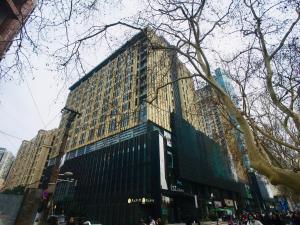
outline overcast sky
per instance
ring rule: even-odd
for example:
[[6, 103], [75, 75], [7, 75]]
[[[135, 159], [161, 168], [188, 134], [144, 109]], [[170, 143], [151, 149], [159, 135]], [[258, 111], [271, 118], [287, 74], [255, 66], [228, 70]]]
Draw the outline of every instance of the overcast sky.
[[[60, 118], [60, 111], [64, 106], [68, 93], [68, 87], [72, 85], [79, 77], [73, 77], [66, 82], [62, 82], [61, 77], [57, 76], [56, 72], [49, 69], [46, 65], [49, 64], [49, 60], [46, 56], [37, 54], [29, 57], [34, 69], [23, 75], [24, 79], [16, 77], [12, 81], [0, 82], [0, 147], [4, 147], [16, 154], [20, 145], [22, 140], [29, 140], [33, 138], [40, 129], [52, 129], [58, 126]], [[87, 64], [87, 72], [102, 61], [118, 47], [117, 45], [124, 44], [125, 40], [129, 38], [130, 34], [126, 36], [125, 28], [117, 27], [109, 31], [113, 36], [123, 40], [111, 41], [118, 44], [109, 45], [105, 41], [94, 49], [89, 47], [91, 51], [83, 52], [82, 57]], [[101, 9], [103, 14], [96, 15], [94, 21], [92, 21], [93, 25], [100, 23], [109, 23], [114, 22], [121, 18], [135, 15], [141, 7], [140, 0], [125, 1], [118, 7], [113, 8], [109, 7]], [[230, 51], [235, 43], [231, 39], [214, 40], [213, 45], [222, 45], [224, 50]], [[82, 26], [84, 27], [91, 26], [91, 24], [77, 24], [74, 33], [78, 32]], [[59, 35], [58, 38], [52, 40], [59, 42]], [[29, 26], [28, 32], [31, 31]], [[11, 49], [8, 54], [12, 53]], [[132, 34], [137, 32], [135, 30]]]
[[[31, 77], [26, 77], [26, 81], [20, 82], [15, 80], [1, 84], [0, 93], [0, 97], [1, 101], [0, 106], [0, 146], [6, 148], [16, 154], [21, 142], [21, 139], [28, 140], [34, 137], [39, 129], [51, 129], [57, 127], [60, 117], [60, 110], [64, 105], [68, 91], [67, 87], [62, 87], [52, 75], [52, 74], [42, 69], [43, 67], [41, 64], [41, 69], [35, 73], [39, 74], [34, 79]], [[4, 132], [8, 134], [3, 134]]]
[[[22, 140], [29, 140], [33, 138], [40, 129], [52, 129], [58, 126], [60, 118], [60, 111], [63, 107], [66, 101], [68, 89], [78, 78], [78, 76], [72, 76], [67, 82], [63, 82], [62, 76], [58, 76], [56, 72], [47, 66], [51, 63], [45, 55], [34, 54], [30, 57], [30, 61], [33, 66], [32, 70], [22, 74], [23, 80], [16, 75], [12, 81], [0, 82], [0, 147], [4, 147], [16, 154]], [[117, 7], [108, 6], [101, 9], [101, 13], [94, 16], [90, 25], [83, 17], [82, 21], [76, 18], [76, 22], [80, 21], [69, 34], [76, 34], [84, 30], [93, 25], [116, 22], [121, 18], [133, 16], [141, 9], [141, 0], [124, 1]], [[109, 30], [112, 37], [116, 37], [116, 40], [109, 40], [111, 45], [104, 41], [98, 44], [97, 46], [92, 44], [88, 46], [88, 50], [81, 52], [81, 56], [86, 64], [86, 71], [88, 71], [98, 64], [128, 39], [130, 35], [122, 28], [119, 26]], [[226, 54], [236, 49], [240, 44], [241, 40], [239, 36], [230, 36], [226, 35], [221, 38], [213, 38], [209, 45], [216, 47]], [[45, 39], [52, 38], [49, 44], [46, 48], [57, 48], [61, 41], [63, 33], [48, 32], [42, 37]], [[33, 32], [33, 35], [36, 35], [34, 30], [32, 31], [28, 28], [28, 33]], [[213, 65], [212, 68], [216, 68], [219, 65]], [[59, 12], [50, 12], [51, 15]], [[13, 53], [12, 48], [8, 53]], [[134, 30], [131, 35], [137, 32]]]
[[[60, 118], [60, 111], [64, 106], [69, 91], [68, 89], [79, 77], [73, 77], [65, 83], [57, 75], [55, 71], [51, 71], [46, 65], [49, 60], [44, 56], [37, 55], [30, 58], [34, 69], [23, 75], [23, 80], [16, 75], [12, 81], [0, 81], [0, 146], [12, 151], [15, 156], [23, 139], [24, 140], [29, 140], [33, 138], [40, 129], [52, 129], [58, 126]], [[96, 22], [101, 20], [101, 23], [114, 21], [123, 16], [129, 16], [137, 12], [139, 7], [137, 1], [130, 1], [118, 7], [112, 8], [102, 9], [103, 14], [95, 18]], [[101, 48], [97, 49], [96, 53], [86, 52], [84, 57], [88, 65], [88, 71], [98, 64], [110, 54], [116, 46], [108, 46], [104, 42]], [[112, 32], [118, 32], [117, 36], [124, 35], [119, 28]], [[12, 53], [12, 49], [8, 53]]]

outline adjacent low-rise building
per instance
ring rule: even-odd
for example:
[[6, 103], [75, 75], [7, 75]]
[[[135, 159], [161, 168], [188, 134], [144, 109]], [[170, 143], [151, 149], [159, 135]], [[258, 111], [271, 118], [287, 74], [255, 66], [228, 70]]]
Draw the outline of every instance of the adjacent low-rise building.
[[49, 130], [51, 131], [40, 130], [36, 136], [32, 140], [28, 141], [23, 141], [20, 147], [15, 160], [9, 173], [5, 185], [5, 189], [12, 189], [18, 186], [28, 187], [33, 188], [37, 188], [39, 185], [43, 171], [49, 157], [49, 153], [51, 150], [56, 136], [57, 130]]
[[[225, 108], [220, 101], [216, 92], [210, 85], [207, 85], [197, 90], [197, 93], [199, 97], [199, 108], [201, 111], [201, 115], [204, 126], [203, 132], [222, 146], [225, 152], [226, 151], [228, 155], [228, 162], [234, 175], [235, 179], [244, 182], [248, 182], [247, 167], [248, 165], [247, 156], [245, 152], [243, 140], [241, 131], [238, 128], [238, 124], [235, 119], [235, 118], [228, 114]], [[236, 95], [232, 86], [220, 69], [218, 69], [214, 72], [216, 73], [215, 77], [218, 83], [229, 95], [236, 105], [238, 104]]]
[[12, 153], [6, 149], [4, 148], [0, 148], [0, 188], [1, 190], [3, 186], [9, 172], [11, 167], [14, 160], [14, 157]]

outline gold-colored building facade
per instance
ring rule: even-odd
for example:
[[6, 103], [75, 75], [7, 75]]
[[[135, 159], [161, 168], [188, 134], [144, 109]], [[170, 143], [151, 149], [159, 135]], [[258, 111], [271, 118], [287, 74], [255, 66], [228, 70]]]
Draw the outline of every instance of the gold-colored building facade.
[[49, 153], [51, 150], [55, 140], [57, 133], [57, 129], [47, 131], [41, 129], [38, 133], [31, 141], [23, 141], [19, 149], [18, 153], [10, 171], [7, 178], [5, 185], [5, 189], [13, 189], [14, 187], [21, 186], [32, 188], [37, 188], [39, 184], [43, 171], [49, 157]]
[[[163, 47], [168, 45], [168, 43], [148, 30], [144, 31], [135, 36], [80, 80], [70, 87], [70, 92], [66, 104], [67, 107], [80, 113], [80, 117], [77, 116], [72, 124], [67, 141], [66, 148], [66, 152], [76, 149], [133, 127], [149, 120], [168, 130], [171, 130], [170, 113], [174, 112], [182, 114], [183, 118], [189, 121], [196, 127], [200, 127], [199, 117], [195, 116], [195, 107], [194, 102], [196, 95], [192, 78], [179, 80], [179, 78], [191, 76], [191, 74], [179, 60], [173, 51], [164, 49], [154, 49], [153, 46], [156, 45]], [[67, 119], [67, 114], [63, 114], [60, 126], [60, 137], [62, 137]], [[53, 157], [57, 156], [58, 150], [51, 155]], [[62, 142], [58, 140], [56, 150]]]

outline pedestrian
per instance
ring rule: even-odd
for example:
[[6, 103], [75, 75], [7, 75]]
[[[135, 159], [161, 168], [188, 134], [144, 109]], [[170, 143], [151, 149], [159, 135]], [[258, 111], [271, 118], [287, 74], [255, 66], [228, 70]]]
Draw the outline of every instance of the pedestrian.
[[300, 212], [298, 211], [299, 212], [294, 212], [292, 215], [292, 219], [291, 217], [292, 223], [294, 225], [300, 225]]
[[161, 218], [157, 218], [156, 223], [156, 225], [162, 225], [162, 221]]
[[234, 223], [233, 219], [231, 215], [228, 215], [228, 220], [227, 218], [228, 225], [234, 225]]
[[149, 221], [149, 225], [156, 225], [155, 221], [154, 220], [150, 215], [148, 219]]
[[244, 212], [241, 217], [241, 225], [246, 225], [248, 221], [248, 214], [247, 216], [246, 212]]
[[75, 221], [74, 217], [70, 217], [68, 221], [67, 225], [75, 225]]
[[255, 219], [255, 217], [251, 214], [249, 214], [248, 219], [247, 225], [263, 225], [259, 220]]

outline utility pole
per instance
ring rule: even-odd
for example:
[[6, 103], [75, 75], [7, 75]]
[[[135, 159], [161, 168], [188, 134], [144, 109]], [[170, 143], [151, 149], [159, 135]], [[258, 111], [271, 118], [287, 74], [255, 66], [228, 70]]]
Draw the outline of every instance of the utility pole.
[[[59, 173], [61, 161], [65, 153], [65, 151], [67, 140], [71, 126], [76, 117], [81, 115], [81, 113], [67, 107], [65, 107], [60, 111], [63, 113], [67, 113], [66, 125], [65, 125], [62, 138], [61, 143], [59, 147], [58, 154], [56, 158], [55, 163], [53, 166], [51, 174], [49, 181], [49, 183], [53, 184], [53, 191], [52, 195], [48, 198], [47, 204], [47, 206], [49, 202], [53, 201], [53, 197], [57, 182], [59, 175]], [[44, 214], [43, 217], [42, 222], [46, 222], [49, 213], [49, 209], [47, 208], [46, 208], [43, 214]]]
[[50, 179], [51, 184], [52, 183], [56, 183], [56, 182], [58, 178], [61, 161], [62, 158], [65, 153], [65, 149], [67, 141], [68, 135], [69, 135], [69, 131], [73, 122], [77, 115], [79, 116], [82, 115], [78, 112], [67, 107], [65, 107], [60, 111], [63, 113], [68, 113], [67, 121], [65, 126], [62, 139], [61, 144], [59, 147], [59, 151], [54, 165], [52, 171]]

